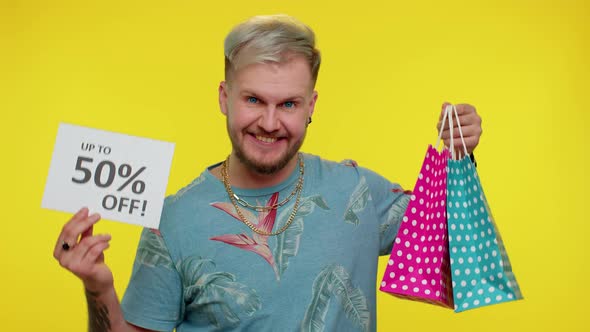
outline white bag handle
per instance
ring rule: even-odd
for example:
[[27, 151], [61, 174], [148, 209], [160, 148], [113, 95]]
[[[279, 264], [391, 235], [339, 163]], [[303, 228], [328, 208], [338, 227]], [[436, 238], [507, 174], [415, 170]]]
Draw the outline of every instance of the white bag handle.
[[[461, 140], [464, 151], [464, 156], [468, 156], [469, 154], [467, 150], [465, 141], [463, 136], [460, 122], [457, 110], [455, 105], [452, 105], [452, 109], [455, 116], [457, 120], [457, 126], [459, 130]], [[453, 136], [451, 130], [451, 137]]]
[[[445, 106], [444, 114], [441, 122], [441, 126], [439, 130], [439, 134], [435, 146], [438, 151], [440, 143], [441, 142], [442, 134], [444, 126], [445, 121], [447, 118], [447, 117], [449, 114], [448, 105], [446, 108]], [[450, 120], [450, 117], [449, 118]]]
[[467, 151], [458, 115], [455, 105], [450, 104], [445, 107], [443, 118], [441, 122], [441, 127], [439, 131], [439, 135], [436, 144], [436, 148], [438, 149], [442, 137], [442, 133], [444, 126], [445, 121], [448, 117], [450, 133], [450, 146], [449, 148], [451, 157], [453, 160], [457, 160], [455, 153], [453, 133], [454, 130], [453, 125], [453, 121], [452, 117], [454, 112], [456, 118], [462, 144], [465, 154], [465, 156], [469, 155]]

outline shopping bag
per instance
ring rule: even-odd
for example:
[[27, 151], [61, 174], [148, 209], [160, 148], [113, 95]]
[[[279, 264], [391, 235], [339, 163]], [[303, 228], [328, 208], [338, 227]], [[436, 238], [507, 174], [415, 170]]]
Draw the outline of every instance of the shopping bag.
[[[456, 110], [452, 105], [450, 111], [449, 117], [455, 116], [463, 146], [464, 157], [458, 160], [451, 158], [448, 162], [447, 187], [447, 208], [449, 245], [454, 305], [454, 310], [458, 312], [483, 306], [520, 299], [522, 295], [512, 270], [507, 254], [491, 213], [475, 167], [468, 155], [462, 133]], [[455, 156], [452, 142], [450, 156]], [[451, 120], [451, 133], [453, 125]]]
[[[427, 150], [422, 167], [393, 245], [392, 251], [380, 286], [381, 291], [403, 298], [426, 302], [452, 308], [452, 296], [446, 223], [446, 192], [448, 149], [443, 149], [441, 153], [430, 144]], [[439, 143], [441, 134], [439, 132]]]

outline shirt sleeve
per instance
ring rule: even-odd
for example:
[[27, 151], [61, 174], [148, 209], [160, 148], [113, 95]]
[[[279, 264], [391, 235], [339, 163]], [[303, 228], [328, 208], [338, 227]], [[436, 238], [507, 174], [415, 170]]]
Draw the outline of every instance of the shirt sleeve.
[[370, 190], [372, 200], [379, 223], [380, 241], [380, 255], [389, 255], [393, 246], [393, 242], [397, 234], [401, 222], [404, 215], [410, 199], [411, 191], [406, 191], [398, 184], [391, 182], [374, 172], [367, 169], [361, 169], [365, 174]]
[[171, 331], [180, 323], [182, 314], [182, 282], [163, 239], [158, 230], [144, 229], [139, 243], [130, 281], [121, 303], [123, 313], [126, 320], [131, 324], [148, 329], [162, 331]]

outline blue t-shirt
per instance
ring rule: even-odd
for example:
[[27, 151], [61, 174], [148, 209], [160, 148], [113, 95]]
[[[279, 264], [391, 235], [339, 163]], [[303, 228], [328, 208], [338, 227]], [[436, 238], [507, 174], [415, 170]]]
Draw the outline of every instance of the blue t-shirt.
[[[281, 235], [263, 236], [255, 233], [239, 219], [222, 182], [210, 173], [209, 168], [190, 184], [165, 200], [159, 231], [144, 228], [137, 251], [131, 279], [121, 303], [126, 320], [135, 325], [153, 330], [206, 331], [376, 331], [376, 275], [379, 255], [388, 255], [409, 199], [399, 185], [393, 184], [370, 170], [359, 167], [353, 162], [334, 163], [303, 153], [305, 174], [299, 209], [291, 225]], [[299, 175], [297, 168], [286, 181], [276, 186], [254, 190], [233, 189], [236, 194], [251, 204], [262, 205], [281, 201], [292, 192]], [[243, 214], [253, 225], [271, 224], [274, 231], [280, 229], [289, 218], [295, 201], [294, 196], [287, 204], [269, 212], [260, 212], [239, 206]]]

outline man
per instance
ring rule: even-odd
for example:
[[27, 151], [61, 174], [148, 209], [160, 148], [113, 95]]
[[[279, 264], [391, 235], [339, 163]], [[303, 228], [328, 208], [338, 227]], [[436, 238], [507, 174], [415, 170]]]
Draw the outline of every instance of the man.
[[[289, 16], [253, 17], [234, 28], [225, 39], [226, 79], [219, 85], [219, 105], [227, 120], [227, 129], [233, 149], [225, 161], [211, 166], [190, 184], [166, 200], [159, 230], [144, 229], [138, 248], [132, 276], [121, 305], [113, 288], [113, 275], [104, 262], [103, 252], [108, 246], [110, 235], [92, 235], [92, 226], [100, 217], [82, 208], [64, 227], [56, 244], [54, 255], [61, 265], [75, 274], [83, 281], [88, 301], [90, 331], [132, 331], [169, 330], [188, 331], [230, 330], [267, 331], [299, 330], [308, 331], [372, 331], [376, 329], [375, 289], [378, 255], [388, 255], [409, 198], [399, 186], [352, 162], [334, 163], [299, 151], [311, 120], [318, 95], [314, 88], [320, 64], [320, 54], [316, 48], [312, 30]], [[457, 105], [469, 154], [476, 147], [481, 133], [481, 120], [471, 105]], [[442, 135], [448, 143], [450, 133], [446, 129]]]

